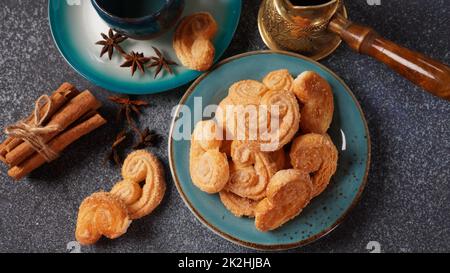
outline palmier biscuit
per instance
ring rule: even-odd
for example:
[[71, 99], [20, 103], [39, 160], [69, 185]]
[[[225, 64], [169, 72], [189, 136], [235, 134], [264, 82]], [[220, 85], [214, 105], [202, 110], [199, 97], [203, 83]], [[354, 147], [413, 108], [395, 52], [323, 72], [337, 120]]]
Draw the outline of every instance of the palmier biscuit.
[[279, 150], [293, 139], [298, 130], [301, 117], [299, 105], [295, 96], [291, 91], [269, 91], [261, 98], [261, 105], [267, 110], [265, 114], [260, 110], [259, 117], [259, 138], [258, 140], [261, 145], [260, 148], [262, 151], [269, 152]]
[[232, 146], [232, 162], [230, 168], [230, 179], [225, 189], [237, 195], [254, 200], [260, 200], [265, 197], [267, 185], [270, 179], [275, 173], [277, 169], [276, 164], [268, 153], [264, 153], [259, 151], [256, 146], [246, 142], [237, 141], [233, 141]]
[[[264, 169], [258, 169], [254, 166], [238, 166], [231, 163], [230, 170], [230, 179], [228, 183], [225, 188], [226, 190], [235, 194], [242, 197], [254, 200], [260, 200], [265, 197], [266, 193], [265, 190], [267, 186], [268, 182], [270, 178], [270, 174], [266, 171]], [[261, 168], [261, 164], [257, 167]]]
[[211, 67], [214, 61], [215, 52], [215, 48], [212, 41], [217, 32], [218, 26], [211, 14], [205, 12], [201, 12], [183, 18], [176, 29], [173, 41], [173, 46], [177, 56], [183, 65], [189, 68], [200, 71], [206, 71]]
[[263, 84], [257, 81], [253, 80], [243, 80], [233, 84], [229, 89], [229, 93], [228, 95], [231, 101], [235, 105], [259, 105], [262, 97], [267, 91], [269, 91], [267, 87]]
[[254, 210], [258, 202], [250, 199], [241, 197], [233, 193], [224, 190], [219, 193], [220, 198], [225, 207], [236, 216], [239, 217], [246, 216], [251, 218], [254, 217]]
[[142, 194], [142, 189], [138, 181], [129, 180], [125, 179], [115, 184], [111, 191], [110, 192], [115, 196], [122, 200], [127, 206], [131, 205], [136, 202], [141, 198]]
[[197, 124], [191, 139], [190, 158], [190, 173], [193, 183], [201, 190], [208, 193], [216, 193], [221, 191], [227, 183], [229, 179], [229, 167], [226, 154], [220, 151], [220, 149], [223, 141], [216, 138], [216, 134], [202, 135], [202, 139], [198, 139], [199, 135], [195, 132], [201, 131], [206, 127], [218, 129], [216, 123], [212, 120], [208, 121], [202, 121]]
[[276, 229], [293, 218], [300, 214], [304, 207], [306, 207], [310, 201], [313, 188], [310, 178], [308, 174], [299, 170], [290, 169], [288, 170], [282, 170], [276, 173], [271, 179], [267, 187], [267, 197], [259, 202], [255, 209], [255, 225], [257, 229], [264, 232]]
[[[159, 205], [163, 198], [165, 193], [166, 187], [165, 181], [163, 173], [163, 168], [160, 162], [155, 156], [148, 152], [143, 150], [138, 150], [128, 155], [124, 162], [122, 169], [122, 176], [124, 180], [116, 184], [111, 191], [111, 193], [122, 200], [126, 205], [131, 219], [138, 219], [149, 214]], [[140, 184], [144, 182], [142, 188]]]
[[282, 69], [274, 71], [273, 71], [268, 74], [263, 80], [264, 85], [269, 89], [275, 91], [292, 91], [293, 82], [294, 80], [292, 76], [287, 69]]
[[250, 166], [255, 164], [256, 160], [256, 154], [261, 153], [259, 149], [259, 146], [257, 142], [253, 141], [244, 141], [234, 140], [231, 144], [231, 156], [234, 163], [235, 164], [239, 166]]
[[225, 134], [227, 139], [248, 140], [258, 140], [258, 105], [254, 105], [250, 104], [246, 105], [233, 103], [230, 97], [227, 97], [219, 103], [216, 113], [215, 118], [219, 126], [224, 129]]
[[223, 140], [222, 132], [215, 121], [211, 120], [207, 120], [203, 121], [199, 121], [196, 125], [193, 131], [192, 135], [192, 139], [196, 141], [197, 145], [198, 143], [202, 149], [205, 150], [221, 148]]
[[331, 87], [328, 82], [315, 72], [307, 71], [298, 76], [293, 85], [293, 91], [303, 105], [301, 111], [302, 118], [300, 123], [300, 127], [304, 133], [315, 133], [322, 134], [326, 133], [332, 121], [334, 109], [334, 100]]
[[229, 177], [229, 168], [227, 159], [226, 155], [218, 150], [207, 150], [200, 157], [191, 158], [190, 167], [190, 172], [193, 183], [200, 189], [205, 192], [210, 193], [216, 193], [220, 191], [224, 188], [228, 181]]
[[290, 155], [291, 164], [295, 168], [310, 174], [314, 188], [312, 197], [318, 196], [320, 194], [325, 190], [329, 183], [337, 168], [338, 155], [338, 151], [331, 139], [328, 135], [314, 134], [308, 134], [299, 137], [294, 140], [291, 148]]
[[229, 136], [241, 140], [257, 140], [258, 107], [262, 97], [268, 90], [262, 83], [252, 80], [244, 80], [232, 84], [229, 89], [228, 96], [219, 103], [218, 109], [216, 112], [216, 119], [221, 127], [225, 129]]
[[126, 205], [118, 198], [109, 193], [103, 192], [93, 194], [82, 202], [79, 209], [75, 234], [77, 240], [80, 244], [85, 245], [95, 244], [102, 236], [113, 239], [125, 234], [132, 220], [129, 217]]
[[[228, 136], [223, 139], [233, 138], [235, 130], [232, 123], [232, 120], [235, 124], [235, 114], [233, 113], [234, 109], [234, 105], [230, 98], [229, 97], [225, 97], [224, 99], [220, 101], [216, 110], [215, 114], [215, 118], [214, 118], [217, 123], [217, 124], [224, 132], [224, 136]], [[230, 122], [230, 124], [227, 123]]]

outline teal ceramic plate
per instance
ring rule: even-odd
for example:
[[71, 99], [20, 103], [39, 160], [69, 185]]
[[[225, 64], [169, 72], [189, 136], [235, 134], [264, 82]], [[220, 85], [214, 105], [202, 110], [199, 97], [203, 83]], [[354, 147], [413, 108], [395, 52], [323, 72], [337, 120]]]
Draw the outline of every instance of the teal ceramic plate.
[[[269, 72], [278, 69], [287, 68], [294, 76], [308, 70], [316, 71], [329, 82], [333, 89], [335, 101], [335, 108], [334, 119], [329, 133], [339, 151], [338, 169], [326, 191], [318, 197], [312, 200], [310, 204], [300, 215], [277, 230], [265, 233], [255, 230], [254, 219], [238, 218], [231, 214], [222, 204], [217, 194], [213, 195], [206, 194], [194, 186], [190, 178], [188, 163], [190, 142], [186, 140], [174, 140], [172, 136], [175, 130], [174, 122], [181, 117], [180, 106], [175, 114], [169, 141], [169, 154], [171, 171], [178, 190], [187, 205], [202, 223], [221, 236], [231, 241], [244, 246], [257, 249], [274, 250], [293, 248], [305, 245], [327, 234], [336, 227], [356, 204], [361, 195], [365, 185], [370, 162], [370, 140], [366, 122], [362, 111], [357, 101], [351, 91], [339, 77], [322, 65], [299, 55], [289, 53], [268, 51], [260, 51], [239, 55], [223, 61], [210, 72], [203, 75], [194, 82], [180, 102], [193, 110], [195, 97], [201, 97], [204, 105], [217, 104], [227, 95], [229, 86], [238, 80], [251, 79], [260, 80]], [[191, 117], [191, 128], [201, 119], [200, 115], [192, 113]]]
[[[100, 18], [94, 9], [90, 0], [49, 0], [49, 17], [50, 25], [55, 42], [61, 53], [70, 65], [83, 76], [95, 84], [111, 91], [129, 94], [148, 94], [160, 92], [172, 89], [187, 83], [198, 77], [202, 73], [186, 69], [180, 66], [174, 69], [175, 75], [166, 74], [154, 80], [152, 73], [141, 75], [137, 72], [133, 78], [128, 68], [121, 68], [120, 65], [123, 61], [117, 53], [110, 62], [106, 55], [99, 57], [101, 46], [95, 45], [96, 41], [101, 40], [100, 32], [106, 33], [109, 28]], [[241, 7], [241, 0], [188, 0], [186, 4], [184, 15], [200, 11], [209, 11], [218, 22], [219, 30], [214, 42], [216, 49], [216, 61], [222, 55], [230, 43], [239, 22]], [[159, 48], [170, 58], [180, 63], [177, 59], [172, 47], [172, 31], [155, 40], [145, 41], [128, 40], [121, 45], [128, 51], [136, 51], [143, 52], [147, 55], [154, 55], [152, 46]]]

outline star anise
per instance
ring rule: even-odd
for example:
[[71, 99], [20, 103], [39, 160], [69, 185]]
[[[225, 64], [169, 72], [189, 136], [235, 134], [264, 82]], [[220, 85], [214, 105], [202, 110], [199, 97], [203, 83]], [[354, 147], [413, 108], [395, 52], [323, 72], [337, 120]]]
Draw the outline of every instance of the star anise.
[[132, 51], [130, 54], [123, 54], [123, 55], [126, 60], [121, 66], [122, 67], [131, 67], [131, 73], [133, 77], [135, 72], [138, 68], [144, 75], [145, 71], [144, 65], [150, 61], [150, 58], [145, 57], [143, 53], [140, 53]]
[[139, 134], [139, 142], [135, 145], [133, 147], [134, 150], [143, 149], [149, 147], [155, 146], [157, 143], [159, 139], [159, 135], [154, 131], [152, 131], [147, 127], [146, 129]]
[[131, 115], [133, 111], [138, 117], [141, 113], [140, 108], [149, 106], [148, 102], [141, 100], [131, 100], [130, 98], [126, 97], [111, 96], [110, 95], [109, 100], [120, 105], [120, 107], [119, 111], [117, 115], [117, 120], [119, 121], [125, 114], [125, 118], [131, 128], [134, 124], [135, 123]]
[[107, 158], [107, 159], [112, 161], [117, 165], [121, 165], [121, 157], [119, 153], [118, 149], [124, 142], [126, 140], [127, 134], [125, 131], [121, 131], [116, 137], [112, 145], [111, 146], [111, 150], [108, 155]]
[[[141, 131], [137, 125], [137, 120], [134, 119], [141, 115], [141, 108], [149, 105], [149, 103], [145, 101], [141, 100], [133, 100], [128, 97], [110, 96], [109, 100], [119, 105], [120, 108], [117, 114], [117, 121], [121, 122], [125, 121], [128, 126], [126, 130], [130, 129], [134, 132], [134, 136], [138, 136], [138, 142], [131, 148], [136, 149], [142, 149], [156, 145], [159, 139], [159, 135], [157, 135], [154, 131], [150, 131], [147, 127], [145, 130]], [[123, 143], [126, 137], [125, 134], [127, 133], [122, 133], [117, 136], [115, 141], [112, 146], [112, 150], [109, 158], [114, 161], [118, 165], [120, 166], [121, 158], [116, 148], [119, 144]]]
[[156, 78], [159, 74], [163, 68], [168, 72], [168, 73], [173, 74], [173, 69], [169, 66], [174, 65], [178, 65], [177, 63], [165, 57], [160, 50], [159, 51], [156, 47], [152, 47], [157, 55], [150, 58], [151, 62], [148, 66], [149, 68], [152, 67], [156, 67], [154, 78]]
[[121, 54], [125, 53], [123, 49], [121, 48], [119, 44], [126, 40], [128, 38], [118, 33], [114, 33], [112, 29], [109, 29], [108, 35], [101, 33], [103, 39], [95, 43], [98, 45], [102, 45], [103, 47], [99, 57], [101, 57], [107, 52], [108, 52], [108, 56], [111, 61], [114, 49], [118, 50]]
[[128, 125], [136, 134], [140, 136], [141, 132], [136, 123], [133, 117], [132, 113], [139, 117], [141, 113], [140, 108], [149, 106], [148, 102], [141, 100], [132, 100], [127, 97], [123, 97], [111, 96], [109, 100], [116, 103], [120, 105], [119, 111], [117, 115], [117, 120], [119, 121], [124, 117]]

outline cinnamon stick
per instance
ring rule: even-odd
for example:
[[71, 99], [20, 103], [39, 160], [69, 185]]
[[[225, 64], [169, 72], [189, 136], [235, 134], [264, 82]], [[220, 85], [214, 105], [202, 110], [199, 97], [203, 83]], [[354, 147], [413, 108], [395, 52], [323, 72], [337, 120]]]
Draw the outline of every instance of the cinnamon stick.
[[12, 138], [7, 138], [4, 142], [0, 144], [0, 161], [5, 162], [6, 162], [6, 161], [5, 157], [7, 153], [6, 146], [14, 139]]
[[[103, 117], [97, 114], [92, 117], [81, 123], [69, 129], [63, 133], [56, 137], [48, 143], [50, 148], [57, 153], [61, 152], [68, 146], [74, 142], [81, 137], [89, 133], [98, 128], [106, 123], [106, 121]], [[19, 165], [13, 167], [8, 171], [8, 175], [14, 179], [19, 180], [37, 168], [43, 165], [46, 161], [44, 157], [38, 153], [35, 153], [34, 155], [23, 162]]]
[[[72, 84], [65, 82], [55, 91], [51, 94], [50, 98], [52, 102], [52, 107], [49, 112], [48, 115], [49, 118], [61, 108], [65, 104], [74, 97], [80, 93]], [[11, 137], [8, 137], [4, 142], [4, 147], [0, 151], [0, 156], [5, 155], [23, 142], [23, 140]], [[40, 118], [44, 115], [47, 110], [47, 103], [40, 109]], [[34, 119], [34, 112], [29, 117], [25, 119], [26, 124], [31, 124]]]
[[4, 147], [5, 146], [2, 142], [0, 145], [0, 161], [4, 162], [5, 164], [6, 162], [6, 157], [5, 159], [6, 151]]
[[[51, 140], [61, 132], [62, 132], [86, 113], [93, 109], [98, 109], [102, 104], [87, 90], [86, 90], [75, 97], [66, 104], [60, 111], [53, 115], [53, 116], [47, 125], [52, 126], [54, 125], [59, 127], [60, 131], [51, 132], [41, 136], [44, 142], [47, 142]], [[6, 155], [6, 163], [10, 166], [15, 166], [19, 164], [35, 153], [34, 149], [27, 142], [23, 142]]]

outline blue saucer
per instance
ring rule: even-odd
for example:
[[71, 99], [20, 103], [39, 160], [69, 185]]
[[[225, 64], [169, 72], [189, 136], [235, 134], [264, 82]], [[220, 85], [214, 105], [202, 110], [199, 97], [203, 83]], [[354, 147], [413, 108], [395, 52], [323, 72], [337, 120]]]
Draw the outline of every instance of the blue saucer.
[[[275, 231], [264, 233], [256, 230], [253, 219], [241, 218], [236, 217], [225, 208], [217, 195], [210, 195], [203, 192], [193, 185], [189, 172], [189, 156], [190, 140], [173, 140], [174, 123], [179, 117], [181, 106], [177, 111], [171, 128], [169, 144], [169, 156], [172, 175], [181, 196], [189, 208], [200, 221], [217, 234], [235, 243], [251, 248], [269, 250], [287, 249], [302, 246], [318, 239], [332, 231], [344, 218], [357, 203], [365, 186], [370, 163], [370, 138], [363, 112], [351, 91], [339, 77], [322, 65], [304, 57], [291, 53], [267, 51], [260, 51], [239, 55], [220, 62], [211, 72], [203, 75], [194, 82], [181, 100], [180, 105], [185, 105], [190, 109], [194, 109], [194, 97], [203, 97], [203, 107], [212, 104], [217, 104], [227, 95], [229, 86], [237, 81], [247, 79], [261, 80], [268, 72], [278, 69], [286, 68], [295, 76], [307, 70], [311, 70], [317, 72], [329, 82], [333, 89], [335, 101], [335, 108], [334, 119], [329, 133], [339, 151], [338, 169], [326, 191], [318, 197], [312, 200], [309, 206], [297, 217]], [[197, 117], [192, 114], [191, 129], [198, 122], [201, 117]]]
[[[185, 84], [200, 76], [200, 72], [189, 70], [181, 66], [174, 67], [175, 75], [165, 73], [156, 79], [153, 78], [153, 72], [142, 75], [138, 72], [132, 78], [129, 69], [119, 67], [123, 60], [117, 53], [110, 62], [105, 54], [103, 58], [99, 58], [101, 47], [94, 43], [101, 39], [100, 32], [107, 33], [109, 28], [96, 12], [90, 0], [49, 0], [49, 21], [54, 40], [61, 53], [70, 65], [84, 77], [97, 85], [114, 92], [129, 94], [150, 94], [170, 90]], [[241, 10], [241, 0], [222, 0], [218, 1], [202, 0], [189, 0], [186, 4], [184, 15], [202, 11], [210, 12], [218, 22], [219, 30], [214, 42], [216, 49], [216, 61], [220, 58], [230, 43], [238, 24]], [[122, 44], [125, 49], [143, 52], [148, 56], [154, 54], [152, 46], [159, 48], [171, 59], [179, 62], [172, 47], [173, 30], [155, 40], [143, 41], [127, 40]]]

